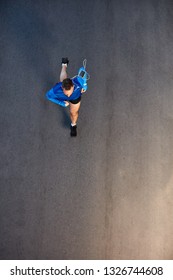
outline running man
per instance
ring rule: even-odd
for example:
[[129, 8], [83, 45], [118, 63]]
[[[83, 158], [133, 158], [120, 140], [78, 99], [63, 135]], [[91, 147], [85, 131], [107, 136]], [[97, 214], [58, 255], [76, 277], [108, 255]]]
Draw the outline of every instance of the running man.
[[77, 77], [75, 77], [71, 79], [67, 77], [67, 69], [69, 61], [68, 58], [62, 58], [62, 66], [60, 74], [60, 82], [55, 85], [51, 90], [47, 92], [47, 98], [52, 101], [64, 107], [65, 107], [69, 106], [70, 110], [70, 120], [71, 118], [70, 134], [72, 137], [77, 136], [77, 123], [79, 112], [81, 101], [81, 96], [83, 92], [85, 92], [78, 80]]

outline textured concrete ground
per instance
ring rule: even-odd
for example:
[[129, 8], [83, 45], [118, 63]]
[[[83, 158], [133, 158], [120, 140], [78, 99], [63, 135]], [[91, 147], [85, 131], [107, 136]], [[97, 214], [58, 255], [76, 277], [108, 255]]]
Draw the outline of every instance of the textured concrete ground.
[[[5, 0], [0, 2], [1, 65], [0, 140], [0, 259], [173, 259], [173, 105], [173, 2], [169, 0], [87, 0], [64, 1], [44, 0]], [[69, 76], [75, 76], [85, 57], [88, 61], [87, 68], [91, 76], [88, 92], [83, 96], [78, 125], [78, 138], [71, 139], [69, 133], [69, 111], [45, 100], [45, 93], [59, 80], [60, 62], [62, 56], [68, 56], [70, 60], [68, 71]]]

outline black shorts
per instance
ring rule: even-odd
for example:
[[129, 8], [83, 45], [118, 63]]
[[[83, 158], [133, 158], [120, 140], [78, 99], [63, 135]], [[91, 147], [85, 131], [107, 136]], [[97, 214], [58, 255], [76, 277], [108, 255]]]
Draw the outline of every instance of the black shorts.
[[74, 100], [70, 100], [69, 102], [73, 104], [76, 104], [80, 102], [81, 100], [81, 95], [80, 97]]

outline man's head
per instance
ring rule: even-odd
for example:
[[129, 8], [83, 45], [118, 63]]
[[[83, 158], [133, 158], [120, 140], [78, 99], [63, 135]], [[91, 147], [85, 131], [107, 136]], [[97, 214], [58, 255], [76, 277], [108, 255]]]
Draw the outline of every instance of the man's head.
[[62, 85], [63, 91], [65, 95], [69, 96], [73, 93], [74, 87], [72, 80], [69, 78], [67, 78], [63, 80]]

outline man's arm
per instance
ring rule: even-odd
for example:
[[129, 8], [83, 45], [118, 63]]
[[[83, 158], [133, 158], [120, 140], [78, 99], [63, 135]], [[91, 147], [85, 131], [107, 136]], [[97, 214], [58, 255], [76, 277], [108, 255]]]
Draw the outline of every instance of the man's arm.
[[57, 99], [57, 97], [54, 93], [52, 88], [51, 90], [46, 93], [46, 95], [47, 99], [53, 102], [54, 103], [59, 105], [63, 107], [67, 107], [69, 104], [69, 102], [67, 101], [65, 101]]

